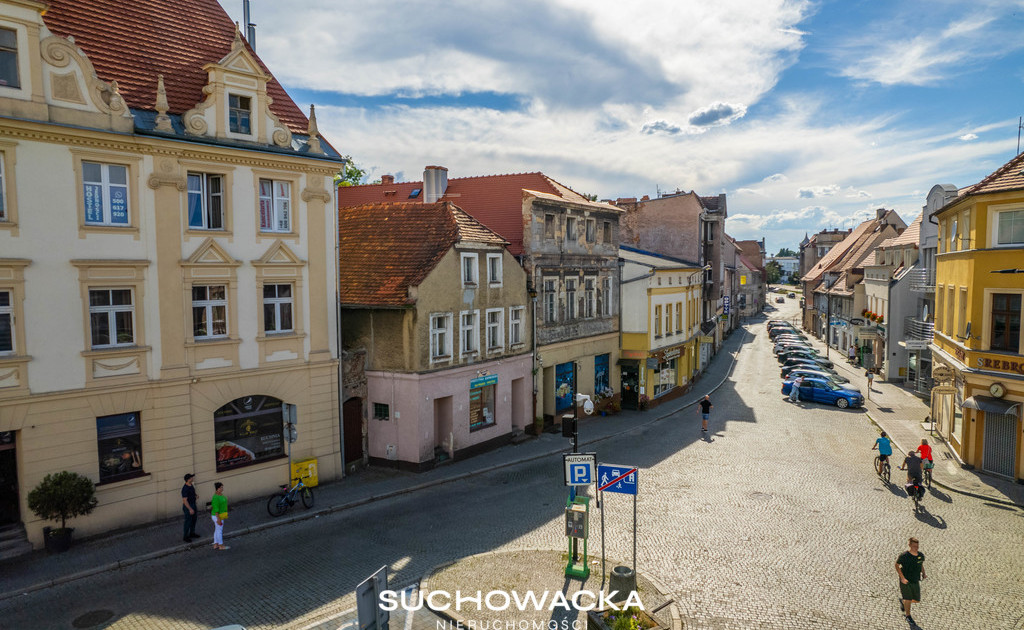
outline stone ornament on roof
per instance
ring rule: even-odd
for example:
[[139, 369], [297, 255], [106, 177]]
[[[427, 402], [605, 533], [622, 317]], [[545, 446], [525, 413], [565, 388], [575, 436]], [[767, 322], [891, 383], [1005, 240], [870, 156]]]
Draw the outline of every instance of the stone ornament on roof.
[[155, 104], [155, 108], [158, 113], [156, 119], [155, 130], [168, 133], [173, 133], [173, 128], [171, 124], [171, 120], [167, 113], [169, 109], [164, 82], [163, 75], [159, 73], [157, 87], [157, 96]]

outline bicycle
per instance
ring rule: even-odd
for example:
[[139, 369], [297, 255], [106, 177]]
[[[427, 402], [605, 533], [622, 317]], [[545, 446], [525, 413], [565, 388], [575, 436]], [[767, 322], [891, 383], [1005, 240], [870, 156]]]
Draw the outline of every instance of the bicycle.
[[891, 478], [891, 466], [887, 458], [884, 463], [881, 460], [881, 455], [875, 457], [874, 461], [876, 473], [888, 484]]
[[930, 488], [932, 484], [932, 471], [934, 464], [930, 462], [926, 461], [923, 467], [923, 480], [926, 487]]
[[312, 488], [305, 485], [301, 479], [295, 479], [295, 485], [290, 488], [285, 484], [280, 486], [282, 492], [277, 492], [270, 497], [267, 504], [267, 509], [270, 515], [274, 517], [283, 515], [287, 510], [301, 499], [303, 506], [308, 509], [314, 507], [314, 496]]

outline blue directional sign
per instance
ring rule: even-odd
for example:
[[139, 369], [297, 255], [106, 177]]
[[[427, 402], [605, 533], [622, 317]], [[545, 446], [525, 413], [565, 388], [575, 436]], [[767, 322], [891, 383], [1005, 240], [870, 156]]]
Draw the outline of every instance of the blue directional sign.
[[636, 495], [638, 486], [638, 471], [636, 467], [629, 466], [598, 464], [597, 476], [598, 490], [625, 494]]
[[574, 453], [572, 454], [563, 454], [564, 472], [564, 480], [566, 486], [588, 485], [594, 483], [595, 477], [596, 453]]

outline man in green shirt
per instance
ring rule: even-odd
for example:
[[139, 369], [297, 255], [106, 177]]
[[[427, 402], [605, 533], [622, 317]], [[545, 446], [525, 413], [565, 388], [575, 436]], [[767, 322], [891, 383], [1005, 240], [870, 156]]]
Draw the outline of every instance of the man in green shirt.
[[927, 575], [923, 565], [925, 557], [923, 553], [919, 553], [919, 541], [911, 536], [909, 540], [909, 550], [903, 553], [897, 558], [895, 566], [899, 579], [901, 596], [905, 617], [909, 623], [915, 624], [911, 614], [911, 604], [920, 602], [920, 580], [926, 579]]

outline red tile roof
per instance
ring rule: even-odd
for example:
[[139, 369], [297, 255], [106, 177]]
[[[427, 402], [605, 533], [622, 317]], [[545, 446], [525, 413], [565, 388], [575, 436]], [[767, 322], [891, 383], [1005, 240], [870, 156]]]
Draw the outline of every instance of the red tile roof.
[[1024, 189], [1024, 152], [1008, 162], [978, 183], [960, 191], [960, 196], [951, 200], [947, 205], [951, 205], [964, 196]]
[[[529, 173], [458, 178], [449, 179], [444, 199], [454, 203], [509, 242], [509, 251], [514, 255], [523, 255], [523, 190], [531, 190], [554, 195], [571, 202], [588, 203], [586, 198], [539, 172]], [[343, 207], [369, 203], [395, 203], [422, 200], [423, 181], [341, 187], [338, 192], [339, 206]], [[420, 189], [419, 194], [410, 200], [410, 193], [416, 189]]]
[[451, 202], [440, 201], [433, 204], [411, 203], [387, 203], [345, 207], [339, 210], [339, 252], [340, 300], [345, 305], [388, 307], [405, 307], [415, 303], [409, 296], [408, 288], [418, 286], [455, 243], [465, 241], [505, 246], [507, 242]]
[[[73, 36], [76, 44], [85, 51], [99, 78], [107, 82], [117, 79], [120, 93], [130, 108], [153, 111], [156, 98], [157, 75], [163, 73], [170, 114], [182, 115], [205, 98], [202, 91], [209, 77], [202, 66], [221, 60], [230, 52], [235, 32], [234, 23], [216, 0], [48, 0], [49, 7], [44, 17], [45, 24], [55, 35]], [[305, 135], [309, 121], [275, 78], [267, 85], [267, 94], [274, 99], [269, 109], [293, 132]], [[260, 60], [263, 71], [272, 74]]]

